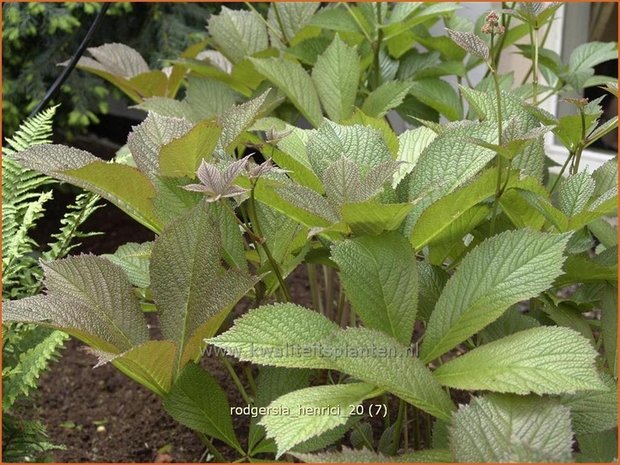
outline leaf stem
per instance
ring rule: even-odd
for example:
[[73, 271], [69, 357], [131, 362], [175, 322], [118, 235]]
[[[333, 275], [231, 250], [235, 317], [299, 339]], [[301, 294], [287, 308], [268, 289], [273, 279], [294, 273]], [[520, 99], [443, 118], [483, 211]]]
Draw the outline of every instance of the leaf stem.
[[392, 446], [391, 455], [395, 455], [398, 451], [400, 444], [401, 435], [404, 416], [404, 412], [406, 407], [406, 403], [401, 398], [399, 401], [399, 408], [395, 425], [394, 440]]
[[209, 438], [205, 434], [200, 432], [195, 432], [201, 441], [213, 456], [216, 462], [222, 463], [226, 463], [226, 460], [216, 447], [213, 444]]
[[250, 397], [247, 393], [242, 383], [231, 364], [223, 355], [220, 359], [222, 363], [225, 367], [232, 379], [238, 391], [242, 397], [245, 402], [250, 405], [253, 403]]
[[539, 76], [538, 61], [539, 48], [538, 47], [538, 36], [537, 31], [532, 24], [528, 25], [530, 40], [533, 48], [532, 53], [532, 61], [533, 73], [532, 77], [533, 93], [533, 104], [536, 105], [538, 104], [537, 98], [538, 90], [538, 80]]
[[381, 22], [381, 3], [377, 1], [376, 5], [377, 19], [377, 30], [378, 28], [377, 39], [373, 46], [374, 50], [373, 67], [373, 89], [378, 88], [381, 82], [380, 54], [383, 37], [383, 31], [380, 26]]
[[352, 17], [360, 29], [362, 33], [370, 44], [373, 42], [370, 36], [350, 7], [347, 2], [341, 2], [342, 5], [344, 5], [348, 12]]
[[[489, 66], [493, 79], [496, 96], [497, 104], [498, 146], [502, 144], [502, 135], [503, 131], [502, 122], [501, 90], [497, 72], [497, 65], [493, 58]], [[494, 235], [495, 230], [495, 226], [499, 203], [499, 200], [502, 194], [502, 156], [497, 152], [497, 179], [495, 197], [493, 204], [492, 215], [490, 225], [490, 236]], [[494, 38], [495, 34], [491, 32], [490, 40], [491, 56], [493, 56], [494, 48]]]

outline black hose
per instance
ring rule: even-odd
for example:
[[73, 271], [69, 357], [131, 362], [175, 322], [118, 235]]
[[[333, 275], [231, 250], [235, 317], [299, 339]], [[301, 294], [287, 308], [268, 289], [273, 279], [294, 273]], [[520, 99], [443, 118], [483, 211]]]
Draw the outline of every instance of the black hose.
[[40, 112], [49, 102], [60, 87], [66, 80], [75, 67], [77, 63], [85, 51], [94, 34], [98, 28], [104, 16], [110, 5], [110, 2], [105, 2], [95, 18], [83, 40], [63, 71], [50, 87], [43, 98], [29, 116], [29, 118]]

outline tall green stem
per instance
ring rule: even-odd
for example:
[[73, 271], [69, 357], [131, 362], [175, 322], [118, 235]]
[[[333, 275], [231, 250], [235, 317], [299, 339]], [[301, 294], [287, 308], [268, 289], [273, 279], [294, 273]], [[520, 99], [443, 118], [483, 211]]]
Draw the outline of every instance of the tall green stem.
[[[496, 62], [489, 63], [493, 79], [497, 103], [497, 114], [498, 136], [498, 145], [502, 145], [503, 121], [501, 98], [501, 90], [497, 70]], [[497, 152], [497, 177], [495, 197], [494, 201], [490, 226], [490, 235], [493, 235], [495, 231], [495, 226], [499, 203], [502, 192], [502, 156]], [[491, 56], [493, 56], [494, 46], [494, 33], [491, 33], [490, 42]]]
[[394, 435], [394, 441], [392, 446], [391, 455], [396, 455], [397, 452], [400, 445], [401, 435], [404, 417], [404, 412], [406, 407], [406, 403], [401, 398], [399, 401], [399, 408], [395, 426]]
[[213, 456], [216, 462], [221, 463], [226, 463], [226, 461], [222, 454], [219, 451], [213, 444], [209, 438], [203, 433], [196, 432], [197, 435], [201, 441]]
[[224, 357], [220, 357], [221, 362], [225, 367], [232, 379], [239, 392], [243, 399], [248, 405], [253, 403], [250, 397], [247, 393], [234, 369], [229, 361]]
[[532, 46], [532, 65], [533, 73], [532, 77], [533, 93], [533, 104], [536, 105], [538, 104], [537, 98], [538, 92], [538, 80], [539, 76], [538, 59], [539, 52], [538, 45], [538, 32], [533, 25], [529, 24], [529, 33], [530, 39]]
[[373, 72], [374, 70], [373, 79], [373, 90], [380, 86], [381, 80], [380, 53], [383, 36], [383, 31], [381, 27], [381, 3], [377, 1], [376, 5], [377, 19], [377, 30], [378, 30], [376, 43], [375, 41], [374, 45], [374, 49]]

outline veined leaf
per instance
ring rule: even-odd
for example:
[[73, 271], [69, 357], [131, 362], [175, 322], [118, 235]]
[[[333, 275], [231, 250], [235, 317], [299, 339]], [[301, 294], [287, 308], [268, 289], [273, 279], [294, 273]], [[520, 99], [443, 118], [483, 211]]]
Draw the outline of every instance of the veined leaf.
[[321, 178], [329, 165], [344, 156], [358, 165], [363, 175], [367, 173], [369, 169], [392, 160], [392, 156], [379, 130], [359, 125], [343, 126], [326, 120], [324, 124], [315, 132], [310, 135], [306, 148], [308, 157], [314, 171]]
[[289, 2], [277, 4], [275, 3], [270, 4], [267, 20], [274, 30], [278, 29], [281, 35], [275, 35], [272, 29], [268, 29], [272, 44], [276, 44], [279, 49], [282, 45], [281, 40], [289, 44], [296, 36], [309, 22], [320, 5], [313, 2]]
[[340, 210], [340, 215], [343, 221], [356, 235], [368, 235], [372, 236], [377, 235], [385, 231], [392, 231], [398, 229], [414, 206], [410, 203], [383, 204], [372, 201], [358, 203], [351, 203], [343, 205]]
[[488, 239], [469, 253], [462, 261], [460, 267], [447, 283], [431, 316], [420, 352], [422, 360], [429, 362], [452, 348], [494, 321], [511, 305], [534, 296], [551, 286], [555, 278], [561, 274], [561, 267], [564, 260], [562, 253], [569, 239], [569, 235], [555, 235], [526, 230], [518, 230], [505, 232]]
[[588, 434], [600, 432], [617, 427], [618, 422], [617, 393], [617, 382], [609, 375], [603, 375], [603, 379], [607, 390], [589, 391], [585, 391], [573, 394], [564, 395], [560, 397], [560, 402], [571, 409], [571, 417], [573, 428], [576, 434]]
[[525, 330], [481, 346], [439, 367], [434, 374], [443, 385], [465, 390], [487, 390], [520, 394], [527, 394], [531, 392], [538, 394], [556, 394], [587, 390], [599, 390], [604, 387], [598, 377], [594, 363], [597, 354], [587, 339], [571, 329], [562, 327], [539, 327]]
[[128, 243], [119, 247], [114, 254], [105, 254], [104, 257], [122, 268], [130, 282], [135, 286], [142, 288], [146, 288], [150, 286], [149, 267], [150, 255], [153, 242], [146, 242], [144, 243]]
[[256, 68], [258, 72], [264, 76], [283, 92], [308, 121], [316, 128], [322, 123], [322, 113], [317, 92], [313, 81], [299, 63], [281, 58], [277, 57], [270, 58], [250, 58], [251, 62]]
[[595, 180], [586, 172], [582, 172], [570, 176], [563, 180], [559, 186], [558, 191], [559, 208], [569, 218], [579, 213], [584, 209], [595, 190]]
[[179, 348], [177, 363], [177, 371], [198, 354], [204, 338], [213, 336], [224, 318], [232, 308], [254, 284], [254, 278], [237, 269], [226, 270], [221, 264], [220, 235], [214, 213], [209, 210], [206, 203], [202, 203], [179, 221], [172, 224], [156, 239], [152, 252], [151, 265], [151, 282], [154, 300], [160, 312], [161, 329], [165, 338], [174, 340]]
[[172, 384], [174, 365], [177, 349], [176, 345], [172, 341], [150, 340], [130, 350], [112, 358], [110, 362], [123, 373], [130, 378], [149, 389], [153, 392], [161, 396], [165, 395], [169, 391]]
[[340, 268], [340, 278], [347, 294], [359, 316], [367, 327], [380, 330], [392, 336], [404, 344], [408, 344], [411, 339], [417, 308], [417, 298], [418, 290], [416, 260], [415, 255], [407, 241], [400, 233], [393, 232], [371, 237], [362, 237], [337, 243], [332, 250], [332, 258]]
[[209, 20], [207, 28], [221, 52], [234, 63], [238, 62], [251, 55], [262, 50], [267, 49], [269, 45], [267, 29], [264, 23], [258, 15], [250, 11], [232, 10], [223, 5], [220, 15], [212, 15]]
[[234, 106], [236, 101], [237, 95], [227, 84], [211, 79], [200, 77], [195, 77], [189, 76], [188, 81], [185, 102], [191, 109], [197, 121], [213, 118], [224, 113]]
[[3, 303], [3, 321], [12, 321], [41, 324], [65, 331], [96, 349], [114, 354], [122, 353], [148, 340], [148, 332], [146, 321], [130, 284], [121, 268], [103, 258], [89, 255], [80, 255], [43, 264], [47, 294]]
[[379, 395], [382, 391], [371, 385], [363, 383], [331, 385], [311, 387], [291, 392], [280, 397], [271, 403], [268, 407], [274, 414], [267, 413], [259, 423], [265, 427], [268, 437], [274, 438], [278, 448], [277, 458], [300, 443], [346, 423], [351, 414], [352, 410], [364, 400]]
[[160, 222], [155, 216], [151, 199], [155, 196], [155, 189], [147, 177], [137, 169], [127, 165], [104, 162], [85, 151], [60, 145], [47, 144], [34, 146], [12, 157], [25, 167], [45, 174], [56, 179], [68, 182], [98, 194], [116, 205], [142, 224], [155, 232], [159, 232]]
[[89, 47], [88, 51], [96, 61], [88, 58], [81, 59], [79, 65], [91, 67], [119, 76], [129, 79], [149, 71], [149, 67], [143, 57], [134, 49], [126, 45], [118, 43], [111, 43], [96, 47]]
[[151, 178], [160, 173], [159, 164], [159, 158], [160, 150], [166, 145], [184, 135], [192, 128], [192, 124], [188, 121], [176, 118], [163, 117], [156, 114], [149, 114], [145, 120], [139, 125], [134, 127], [127, 140], [127, 144], [130, 150], [137, 167], [144, 173]]
[[224, 150], [230, 152], [237, 143], [241, 134], [251, 126], [257, 118], [261, 110], [270, 91], [268, 90], [259, 96], [253, 99], [243, 103], [230, 109], [218, 116], [218, 123], [222, 128], [222, 132], [220, 138], [220, 143]]
[[435, 132], [426, 127], [421, 127], [408, 130], [398, 136], [399, 143], [397, 160], [403, 162], [394, 177], [392, 187], [396, 187], [405, 176], [412, 171], [418, 160], [421, 154], [425, 149], [437, 136]]
[[462, 119], [463, 111], [461, 103], [458, 95], [452, 86], [446, 81], [439, 79], [422, 79], [414, 81], [410, 89], [410, 93], [419, 100], [437, 111], [451, 121]]
[[577, 435], [576, 439], [579, 445], [580, 452], [576, 457], [576, 462], [587, 463], [607, 463], [616, 462], [618, 455], [618, 440], [617, 429], [614, 428], [600, 433], [587, 434]]
[[170, 392], [165, 396], [163, 404], [165, 410], [178, 422], [190, 428], [223, 441], [241, 453], [243, 452], [234, 432], [228, 401], [223, 390], [212, 376], [194, 363], [190, 363], [184, 369], [174, 384]]
[[237, 357], [242, 361], [251, 361], [257, 364], [295, 368], [333, 368], [333, 364], [328, 360], [321, 357], [317, 342], [339, 329], [337, 325], [318, 313], [293, 304], [263, 305], [238, 318], [231, 329], [224, 333], [207, 341], [211, 344], [226, 350], [229, 355]]
[[574, 74], [587, 69], [609, 60], [617, 59], [618, 55], [618, 46], [616, 42], [590, 42], [585, 44], [581, 45], [574, 49], [570, 56], [568, 65], [569, 73]]
[[355, 48], [349, 46], [336, 35], [332, 43], [317, 60], [312, 72], [312, 78], [322, 105], [330, 119], [336, 122], [349, 118], [352, 114], [360, 76], [360, 60]]
[[460, 408], [454, 416], [450, 434], [450, 444], [456, 460], [460, 462], [560, 462], [571, 461], [572, 453], [572, 434], [569, 409], [560, 405], [553, 399], [530, 396], [526, 397], [503, 395], [490, 395], [483, 397], [477, 397], [468, 405]]
[[465, 32], [446, 29], [449, 37], [458, 45], [469, 53], [483, 60], [489, 60], [489, 49], [486, 43], [477, 35], [471, 32]]
[[187, 177], [191, 179], [195, 178], [197, 169], [202, 160], [209, 160], [215, 149], [222, 129], [215, 123], [211, 121], [206, 121], [197, 124], [188, 132], [177, 139], [173, 140], [161, 147], [159, 151], [159, 170], [162, 176], [173, 177]]
[[420, 360], [412, 356], [410, 349], [384, 333], [364, 328], [350, 328], [346, 330], [335, 332], [321, 342], [321, 353], [332, 362], [332, 367], [355, 378], [383, 389], [438, 418], [449, 419], [454, 406], [448, 395], [442, 390], [438, 382]]
[[400, 105], [403, 101], [412, 86], [411, 82], [390, 81], [381, 85], [369, 94], [365, 100], [361, 108], [364, 113], [370, 116], [379, 118], [384, 116], [388, 111]]
[[427, 449], [395, 456], [387, 456], [364, 448], [360, 449], [350, 449], [343, 446], [342, 451], [332, 452], [321, 452], [312, 454], [292, 453], [293, 456], [304, 462], [313, 463], [395, 463], [403, 462], [412, 463], [448, 463], [453, 462], [452, 455], [449, 450], [431, 449]]

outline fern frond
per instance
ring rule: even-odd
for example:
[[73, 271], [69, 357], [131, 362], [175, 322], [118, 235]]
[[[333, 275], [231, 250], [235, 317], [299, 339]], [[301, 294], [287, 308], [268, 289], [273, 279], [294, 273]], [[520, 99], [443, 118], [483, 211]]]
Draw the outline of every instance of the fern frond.
[[59, 331], [53, 331], [35, 345], [29, 344], [31, 347], [19, 355], [19, 362], [14, 366], [2, 371], [2, 376], [3, 380], [2, 399], [2, 405], [5, 410], [10, 408], [21, 395], [27, 396], [31, 390], [36, 389], [39, 376], [47, 369], [49, 361], [53, 359], [59, 349], [64, 343], [68, 339], [68, 335]]
[[20, 126], [14, 135], [10, 138], [6, 139], [6, 144], [3, 150], [4, 155], [9, 155], [26, 149], [38, 144], [51, 143], [53, 117], [55, 116], [57, 106], [53, 106], [24, 121]]
[[49, 452], [53, 450], [62, 450], [66, 447], [53, 444], [50, 442], [44, 425], [38, 421], [26, 420], [10, 415], [4, 414], [2, 420], [2, 456], [3, 462], [18, 462], [22, 463], [33, 462], [43, 462], [50, 461]]
[[80, 245], [80, 243], [71, 243], [76, 239], [89, 237], [102, 234], [98, 232], [89, 232], [87, 233], [79, 231], [79, 228], [93, 212], [102, 207], [104, 205], [98, 204], [101, 196], [91, 193], [84, 193], [77, 196], [75, 202], [67, 207], [67, 211], [61, 221], [61, 227], [59, 232], [51, 236], [56, 240], [48, 244], [49, 250], [43, 253], [43, 259], [48, 261], [63, 257], [68, 254], [71, 250]]

